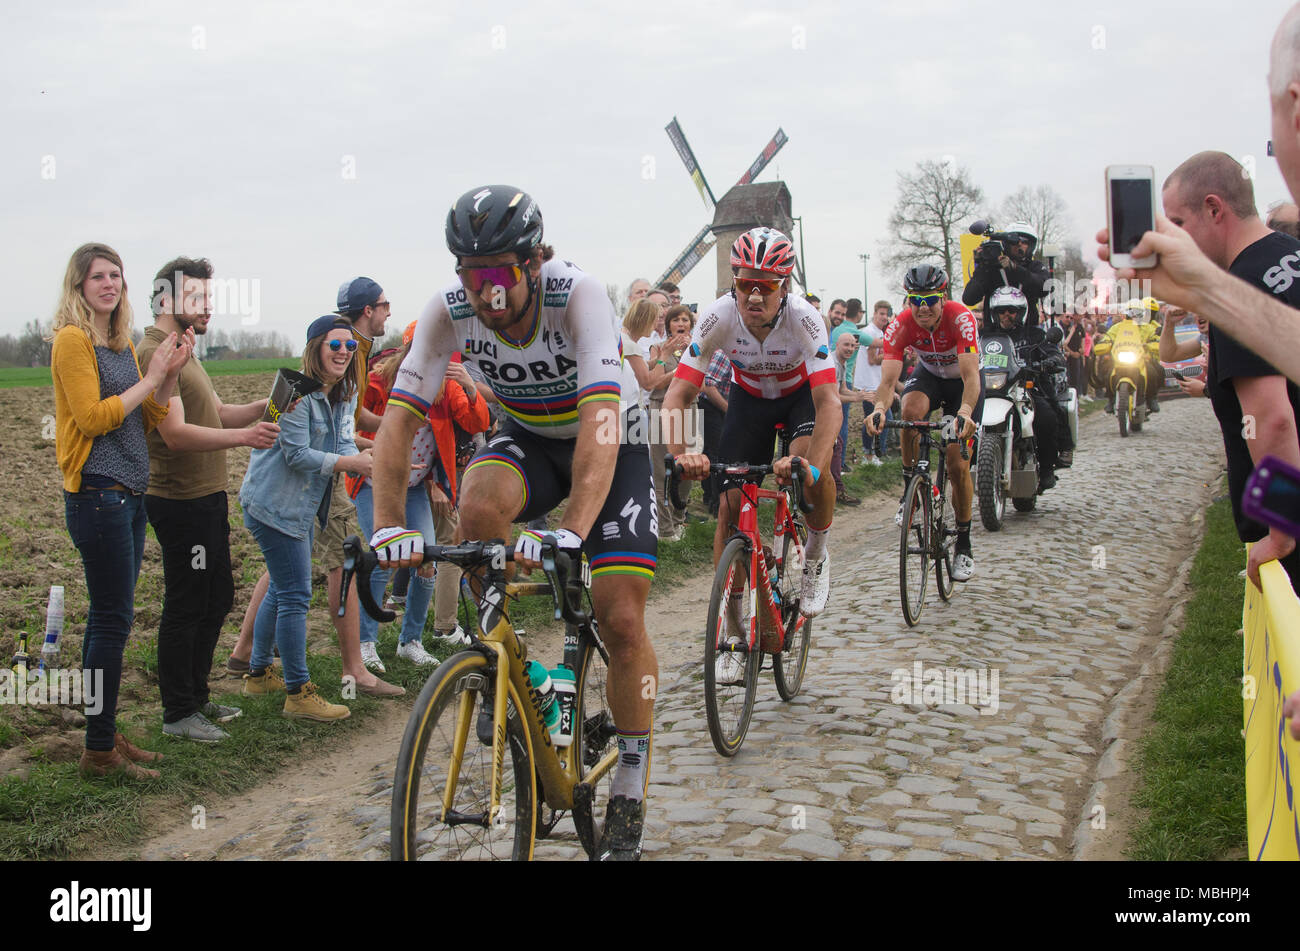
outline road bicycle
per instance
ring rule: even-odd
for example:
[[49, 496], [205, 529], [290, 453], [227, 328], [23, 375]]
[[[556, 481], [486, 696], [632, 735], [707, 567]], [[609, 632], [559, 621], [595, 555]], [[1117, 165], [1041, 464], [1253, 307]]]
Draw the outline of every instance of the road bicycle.
[[[478, 617], [471, 645], [442, 662], [420, 692], [401, 739], [392, 798], [391, 858], [398, 861], [433, 859], [531, 860], [537, 838], [546, 839], [568, 812], [587, 856], [595, 857], [599, 839], [593, 818], [597, 799], [609, 800], [607, 779], [617, 757], [615, 725], [605, 699], [608, 657], [591, 610], [584, 568], [550, 546], [544, 547], [544, 582], [506, 580], [506, 566], [515, 554], [505, 543], [474, 541], [452, 546], [426, 545], [424, 559], [456, 565], [468, 574], [478, 573]], [[572, 745], [558, 746], [544, 719], [543, 699], [531, 685], [526, 669], [526, 632], [513, 628], [508, 607], [514, 598], [551, 596], [557, 620], [565, 620], [563, 662], [574, 674], [576, 690], [571, 704], [561, 703], [561, 730], [572, 737]], [[374, 604], [368, 579], [378, 560], [354, 535], [344, 543], [343, 598], [355, 571], [362, 606], [376, 619], [387, 623], [396, 616]]]
[[[946, 419], [940, 422], [918, 421], [885, 421], [885, 428], [916, 431], [919, 435], [918, 452], [913, 474], [906, 487], [903, 502], [899, 552], [900, 597], [904, 616], [909, 626], [916, 626], [921, 616], [931, 566], [933, 562], [937, 590], [943, 602], [950, 600], [954, 586], [952, 575], [953, 548], [957, 535], [955, 512], [947, 494], [949, 488], [945, 473], [947, 444], [959, 442], [962, 459], [970, 458], [966, 441], [953, 438], [955, 423]], [[933, 481], [930, 472], [930, 453], [935, 441], [930, 434], [940, 430], [938, 462]]]
[[[807, 664], [812, 622], [800, 614], [799, 608], [807, 530], [802, 515], [813, 510], [803, 497], [802, 460], [794, 459], [792, 485], [776, 490], [763, 489], [758, 483], [774, 469], [769, 465], [711, 463], [710, 474], [721, 476], [720, 493], [733, 486], [741, 491], [742, 500], [735, 524], [736, 531], [725, 544], [715, 570], [705, 635], [704, 674], [706, 718], [712, 743], [719, 754], [730, 758], [740, 749], [752, 715], [763, 654], [771, 655], [773, 676], [779, 695], [787, 702], [799, 693]], [[716, 660], [727, 653], [740, 656], [743, 667], [742, 679], [736, 684], [719, 684], [716, 677]], [[763, 542], [759, 529], [758, 506], [763, 500], [775, 502], [771, 547]], [[681, 469], [669, 456], [667, 464], [670, 497], [679, 508], [684, 507], [679, 492]], [[738, 605], [737, 616], [728, 621], [728, 601]], [[783, 432], [781, 456], [788, 454]]]

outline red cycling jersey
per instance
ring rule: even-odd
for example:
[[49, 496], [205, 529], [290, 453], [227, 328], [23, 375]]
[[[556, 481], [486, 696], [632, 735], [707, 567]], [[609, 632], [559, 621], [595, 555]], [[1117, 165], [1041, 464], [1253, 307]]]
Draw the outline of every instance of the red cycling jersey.
[[884, 332], [883, 359], [901, 361], [908, 345], [915, 351], [922, 366], [933, 375], [949, 379], [960, 377], [957, 358], [960, 353], [979, 353], [975, 317], [966, 306], [956, 300], [944, 303], [940, 320], [934, 331], [924, 331], [916, 322], [911, 308], [906, 308], [892, 319]]

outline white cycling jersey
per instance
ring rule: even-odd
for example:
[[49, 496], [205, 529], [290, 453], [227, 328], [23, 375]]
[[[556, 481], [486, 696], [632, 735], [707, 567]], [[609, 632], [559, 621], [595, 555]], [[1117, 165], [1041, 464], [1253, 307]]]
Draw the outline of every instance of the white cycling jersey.
[[602, 283], [569, 262], [553, 259], [542, 264], [538, 290], [541, 301], [534, 303], [530, 336], [520, 343], [487, 328], [476, 316], [459, 281], [446, 287], [427, 304], [419, 319], [410, 352], [399, 369], [389, 401], [424, 418], [439, 389], [452, 353], [461, 350], [467, 363], [477, 367], [496, 396], [502, 409], [526, 430], [549, 438], [566, 439], [578, 436], [578, 409], [588, 401], [619, 401], [624, 370], [619, 332], [611, 302]]
[[703, 384], [704, 373], [715, 350], [723, 349], [732, 365], [734, 382], [751, 395], [759, 398], [772, 399], [788, 395], [807, 383], [812, 387], [836, 382], [834, 365], [829, 356], [829, 344], [825, 323], [819, 311], [802, 298], [787, 296], [771, 332], [761, 344], [745, 326], [734, 297], [729, 293], [712, 303], [697, 322], [688, 351], [683, 355], [675, 374], [700, 388]]

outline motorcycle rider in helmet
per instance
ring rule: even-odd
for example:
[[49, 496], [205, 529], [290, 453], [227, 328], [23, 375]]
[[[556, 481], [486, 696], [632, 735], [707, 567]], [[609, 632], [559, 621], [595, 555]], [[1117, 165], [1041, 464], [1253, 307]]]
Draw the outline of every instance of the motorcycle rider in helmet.
[[1045, 329], [1025, 325], [1028, 304], [1024, 294], [1018, 287], [1000, 287], [990, 295], [986, 316], [986, 331], [1006, 333], [1015, 344], [1017, 356], [1036, 371], [1036, 385], [1028, 390], [1034, 404], [1035, 412], [1033, 425], [1039, 468], [1038, 494], [1053, 487], [1058, 480], [1053, 471], [1060, 465], [1058, 456], [1063, 436], [1068, 442], [1068, 428], [1061, 418], [1059, 405], [1047, 390], [1046, 384], [1050, 376], [1064, 366], [1064, 358], [1058, 344], [1049, 343]]
[[[1094, 347], [1100, 347], [1097, 371], [1107, 390], [1107, 402], [1105, 408], [1106, 414], [1115, 414], [1115, 394], [1109, 385], [1110, 367], [1110, 350], [1114, 342], [1117, 328], [1126, 321], [1132, 320], [1138, 326], [1144, 345], [1159, 339], [1160, 330], [1151, 321], [1152, 315], [1159, 312], [1159, 302], [1153, 298], [1131, 299], [1122, 306], [1118, 317]], [[1164, 381], [1164, 367], [1149, 353], [1152, 348], [1146, 346], [1148, 387], [1145, 396], [1148, 409], [1151, 413], [1159, 412], [1158, 392]]]
[[1034, 260], [1033, 255], [1039, 239], [1033, 227], [1027, 221], [1012, 222], [1005, 233], [1018, 240], [1004, 246], [1004, 254], [995, 259], [981, 256], [977, 253], [974, 271], [963, 292], [962, 301], [972, 307], [982, 302], [984, 315], [989, 313], [989, 301], [995, 291], [1004, 286], [1018, 287], [1024, 294], [1028, 305], [1024, 326], [1035, 327], [1040, 323], [1039, 304], [1045, 293], [1045, 284], [1051, 276], [1043, 262]]

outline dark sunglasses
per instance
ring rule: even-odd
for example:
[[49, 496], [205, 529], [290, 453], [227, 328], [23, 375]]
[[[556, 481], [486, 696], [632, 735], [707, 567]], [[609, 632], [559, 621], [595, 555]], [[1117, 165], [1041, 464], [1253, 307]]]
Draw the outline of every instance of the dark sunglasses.
[[333, 351], [338, 352], [344, 345], [349, 353], [354, 352], [358, 346], [357, 340], [353, 339], [344, 341], [336, 339], [332, 339], [327, 341], [329, 348]]

